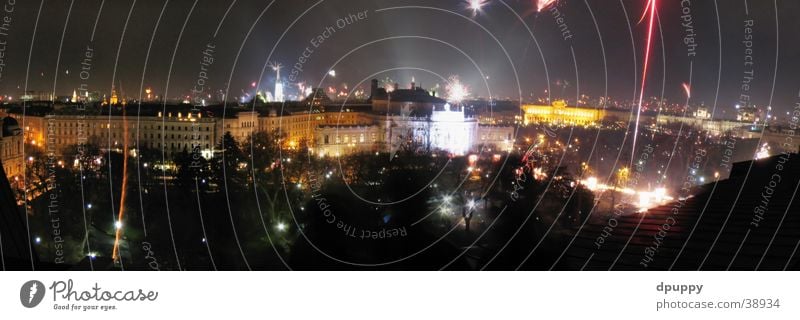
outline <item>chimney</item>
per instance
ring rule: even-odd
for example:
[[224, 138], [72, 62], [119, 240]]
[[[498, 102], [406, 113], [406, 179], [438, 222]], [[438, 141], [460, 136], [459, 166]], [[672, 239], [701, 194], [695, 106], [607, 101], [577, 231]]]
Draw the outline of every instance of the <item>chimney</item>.
[[376, 95], [378, 87], [378, 81], [377, 79], [373, 79], [371, 82], [371, 88], [370, 99], [374, 98]]

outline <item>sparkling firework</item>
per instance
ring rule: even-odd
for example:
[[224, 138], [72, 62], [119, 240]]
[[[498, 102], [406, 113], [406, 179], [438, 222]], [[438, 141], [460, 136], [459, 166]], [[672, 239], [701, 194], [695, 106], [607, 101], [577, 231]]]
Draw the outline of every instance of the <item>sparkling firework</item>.
[[650, 57], [650, 53], [653, 35], [654, 23], [656, 15], [657, 0], [648, 0], [645, 10], [640, 22], [647, 18], [648, 18], [648, 28], [645, 52], [643, 66], [640, 93], [637, 110], [632, 149], [632, 161], [635, 156], [639, 125], [643, 99], [648, 71]]
[[395, 82], [391, 79], [391, 78], [387, 77], [381, 81], [384, 88], [387, 92], [393, 92], [396, 88], [397, 90]]
[[468, 3], [468, 5], [469, 9], [473, 10], [473, 14], [477, 14], [477, 12], [481, 10], [482, 7], [486, 4], [486, 0], [469, 0]]
[[446, 87], [447, 96], [447, 100], [451, 102], [458, 103], [465, 99], [469, 94], [468, 88], [460, 82], [459, 76], [452, 76], [448, 78], [448, 83]]

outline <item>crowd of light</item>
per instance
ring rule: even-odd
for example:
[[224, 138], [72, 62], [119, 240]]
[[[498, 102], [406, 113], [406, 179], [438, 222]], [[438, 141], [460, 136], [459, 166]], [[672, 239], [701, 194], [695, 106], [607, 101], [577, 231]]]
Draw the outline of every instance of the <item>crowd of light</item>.
[[598, 193], [608, 191], [615, 191], [630, 196], [635, 200], [635, 204], [641, 213], [642, 212], [673, 200], [675, 199], [668, 195], [666, 189], [662, 187], [651, 190], [637, 190], [627, 187], [621, 187], [600, 183], [596, 177], [590, 177], [581, 181], [581, 184], [591, 191]]
[[759, 149], [756, 154], [755, 157], [756, 160], [762, 159], [770, 157], [770, 153], [769, 152], [770, 148], [768, 144], [766, 143], [764, 143]]

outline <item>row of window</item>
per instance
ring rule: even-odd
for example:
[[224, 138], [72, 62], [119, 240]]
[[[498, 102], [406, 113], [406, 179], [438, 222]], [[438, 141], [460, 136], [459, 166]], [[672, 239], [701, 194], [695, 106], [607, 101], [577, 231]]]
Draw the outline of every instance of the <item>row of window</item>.
[[21, 141], [17, 141], [17, 143], [16, 144], [10, 143], [4, 143], [3, 146], [2, 150], [3, 158], [6, 159], [14, 155], [18, 155], [21, 154]]
[[[354, 135], [335, 135], [334, 139], [336, 144], [345, 143], [345, 144], [350, 143], [366, 143], [366, 137], [364, 133], [360, 133], [357, 137], [354, 133]], [[330, 144], [331, 142], [330, 135], [323, 135], [323, 144]], [[373, 143], [377, 142], [377, 135], [373, 132], [371, 135], [371, 142]]]
[[[177, 126], [173, 125], [171, 126], [164, 126], [164, 130], [182, 131], [206, 131], [210, 131], [210, 126], [206, 126], [196, 129], [196, 126]], [[80, 127], [96, 128], [98, 124], [94, 123], [83, 124], [71, 122], [67, 123], [57, 122], [55, 127], [62, 128], [82, 128]], [[158, 130], [162, 130], [162, 125], [144, 125], [143, 128], [145, 130], [151, 129]], [[102, 124], [99, 126], [103, 129], [119, 128], [118, 123], [112, 124]], [[129, 128], [134, 129], [137, 127], [135, 124], [131, 124]]]

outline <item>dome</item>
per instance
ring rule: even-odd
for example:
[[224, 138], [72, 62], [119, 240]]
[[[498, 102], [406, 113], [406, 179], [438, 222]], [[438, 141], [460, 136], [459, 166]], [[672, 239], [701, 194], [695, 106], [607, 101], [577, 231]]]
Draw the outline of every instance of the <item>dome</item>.
[[20, 135], [22, 131], [16, 119], [10, 117], [6, 117], [2, 119], [2, 137]]

